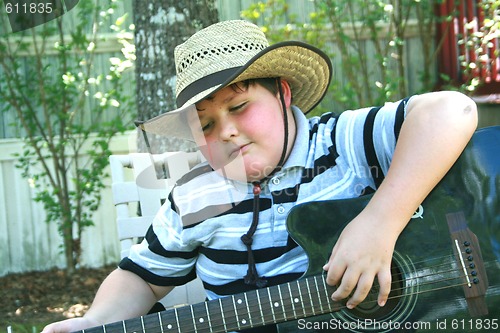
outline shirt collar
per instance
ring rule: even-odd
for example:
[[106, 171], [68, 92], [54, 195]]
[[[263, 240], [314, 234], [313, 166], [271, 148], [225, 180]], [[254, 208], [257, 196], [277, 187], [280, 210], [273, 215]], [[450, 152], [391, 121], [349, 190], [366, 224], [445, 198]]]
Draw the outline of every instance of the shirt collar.
[[300, 166], [301, 167], [305, 166], [306, 161], [309, 148], [309, 124], [307, 119], [303, 112], [296, 106], [292, 106], [292, 110], [295, 121], [296, 129], [296, 135], [295, 139], [294, 144], [288, 158], [284, 164], [284, 169]]

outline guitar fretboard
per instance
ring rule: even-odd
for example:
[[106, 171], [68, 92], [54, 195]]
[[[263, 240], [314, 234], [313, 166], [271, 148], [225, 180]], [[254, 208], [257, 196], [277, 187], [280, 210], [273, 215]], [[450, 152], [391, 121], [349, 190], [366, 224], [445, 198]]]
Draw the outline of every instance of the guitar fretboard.
[[256, 327], [328, 313], [335, 311], [335, 304], [330, 297], [332, 290], [327, 284], [323, 276], [318, 275], [271, 287], [255, 290], [219, 299], [177, 308], [124, 321], [105, 325], [81, 331], [81, 333], [117, 333], [140, 332], [146, 333], [197, 332], [225, 332]]

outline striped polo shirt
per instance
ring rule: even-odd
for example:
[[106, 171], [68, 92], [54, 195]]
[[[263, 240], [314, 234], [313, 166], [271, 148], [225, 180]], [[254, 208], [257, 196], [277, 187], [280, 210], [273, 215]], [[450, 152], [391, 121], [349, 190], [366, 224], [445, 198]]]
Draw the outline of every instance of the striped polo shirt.
[[[329, 113], [308, 120], [298, 108], [293, 109], [297, 130], [294, 146], [283, 168], [261, 185], [259, 223], [253, 238], [252, 246], [258, 274], [267, 280], [269, 286], [287, 282], [298, 278], [307, 270], [308, 260], [305, 251], [292, 240], [286, 229], [286, 217], [291, 208], [299, 203], [322, 200], [351, 198], [372, 192], [377, 188], [387, 171], [394, 151], [397, 138], [406, 113], [408, 99], [395, 103], [389, 103], [381, 107], [368, 108], [344, 112], [339, 116]], [[252, 222], [253, 212], [253, 185], [223, 178], [207, 164], [200, 164], [179, 180], [155, 218], [142, 243], [133, 246], [128, 257], [122, 260], [119, 266], [135, 273], [149, 283], [165, 286], [183, 285], [198, 276], [203, 282], [208, 299], [212, 299], [249, 290], [256, 287], [243, 283], [248, 267], [248, 252], [240, 237], [247, 232]]]

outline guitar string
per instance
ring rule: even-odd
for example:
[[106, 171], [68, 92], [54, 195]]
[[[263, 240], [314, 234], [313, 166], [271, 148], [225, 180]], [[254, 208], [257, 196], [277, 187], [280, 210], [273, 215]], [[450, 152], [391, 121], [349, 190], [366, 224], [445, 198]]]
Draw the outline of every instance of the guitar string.
[[[454, 254], [449, 254], [441, 256], [430, 258], [432, 259], [427, 258], [419, 261], [413, 261], [412, 260], [411, 265], [405, 265], [399, 266], [405, 268], [410, 268], [410, 270], [413, 266], [417, 266], [422, 263], [426, 264], [431, 261], [435, 261], [448, 259], [452, 259], [451, 262], [454, 262], [456, 259]], [[447, 264], [445, 261], [444, 263], [437, 265], [433, 266], [429, 266], [428, 268], [432, 268], [433, 267]], [[469, 253], [464, 252], [466, 251], [462, 251], [460, 252], [464, 255], [469, 255]], [[469, 246], [473, 248], [474, 251], [474, 245]]]
[[[434, 272], [424, 275], [418, 275], [404, 279], [400, 280], [392, 280], [391, 284], [410, 281], [414, 279], [418, 279], [427, 278], [445, 273], [449, 273], [454, 272], [462, 273], [464, 271], [458, 267], [452, 267], [448, 270], [436, 271], [433, 271], [439, 269], [441, 267], [446, 266], [450, 266], [450, 262], [444, 262], [432, 266], [428, 266], [424, 269]], [[413, 270], [414, 266], [418, 266], [418, 263], [425, 263], [429, 261], [423, 260], [419, 262], [414, 262], [410, 265], [398, 265], [399, 268]], [[446, 256], [438, 257], [440, 259], [449, 258], [454, 259], [451, 255]], [[394, 275], [404, 275], [404, 269], [403, 272]], [[432, 259], [435, 260], [436, 258]]]
[[[465, 277], [462, 273], [463, 273], [463, 268], [458, 266], [456, 267], [450, 267], [450, 269], [446, 271], [435, 272], [427, 275], [414, 276], [415, 279], [419, 279], [428, 277], [432, 277], [433, 275], [445, 273], [457, 272], [461, 274], [456, 278]], [[455, 258], [452, 254], [440, 257], [434, 258], [432, 260], [442, 259], [446, 258], [453, 259], [449, 262], [444, 262], [437, 264], [433, 266], [429, 266], [425, 267], [426, 270], [430, 270], [435, 269], [442, 266], [449, 266], [455, 263]], [[404, 265], [398, 266], [404, 268], [408, 268], [412, 271], [414, 266], [418, 266], [419, 263], [425, 263], [430, 260], [421, 260], [423, 261], [412, 262], [411, 265]], [[412, 279], [409, 279], [392, 281], [392, 283], [405, 282]], [[462, 254], [468, 254], [467, 252], [461, 251]]]
[[[398, 265], [398, 267], [405, 268], [411, 270], [416, 266], [419, 266], [419, 264], [426, 264], [425, 268], [430, 269], [446, 265], [450, 265], [456, 261], [456, 259], [454, 255], [444, 255], [439, 257], [435, 257], [431, 259], [426, 259], [419, 261], [413, 261], [408, 264], [402, 265]], [[432, 261], [442, 261], [439, 263], [434, 265], [428, 266], [426, 265], [430, 262], [434, 262]], [[461, 254], [466, 254], [463, 250]], [[444, 261], [447, 260], [449, 261]]]
[[[412, 262], [410, 264], [402, 265], [397, 266], [404, 272], [396, 275], [404, 274], [405, 269], [412, 271], [418, 264], [423, 263], [427, 264], [430, 261], [444, 260], [448, 258], [449, 262], [443, 262], [430, 266], [426, 266], [424, 270], [429, 270], [429, 271], [438, 269], [443, 266], [449, 266], [454, 264], [456, 259], [453, 255], [446, 255], [430, 259]], [[414, 279], [429, 277], [438, 274], [446, 273], [455, 271], [461, 273], [463, 272], [463, 269], [459, 267], [455, 267], [451, 266], [449, 270], [445, 271], [436, 272], [425, 275], [415, 276]], [[394, 280], [391, 282], [402, 282], [410, 280], [412, 278], [404, 280]], [[467, 254], [466, 252], [462, 251], [461, 254]]]
[[[392, 284], [411, 281], [411, 280], [428, 278], [432, 277], [436, 275], [441, 275], [444, 273], [455, 273], [453, 272], [464, 273], [462, 272], [464, 271], [459, 268], [451, 268], [453, 269], [438, 271], [434, 271], [430, 273], [422, 275], [418, 275], [407, 278], [406, 279], [394, 280], [391, 281]], [[433, 267], [427, 268], [429, 271], [431, 268], [435, 269], [436, 267], [445, 266], [443, 265], [437, 265]], [[464, 275], [460, 275], [456, 277], [454, 278], [457, 278], [464, 277], [462, 276]], [[397, 275], [404, 274], [405, 273], [401, 273]]]
[[[418, 284], [418, 286], [424, 286], [435, 283], [440, 283], [452, 280], [460, 279], [464, 279], [468, 277], [473, 279], [478, 277], [483, 278], [479, 275], [470, 273], [465, 275], [464, 276], [462, 267], [457, 267], [457, 268], [444, 271], [437, 272], [430, 274], [417, 276], [406, 279], [399, 280], [393, 281], [397, 283], [402, 282], [407, 282], [413, 279], [422, 279], [431, 277], [435, 275], [440, 275], [444, 273], [459, 273], [459, 276], [451, 276], [445, 279], [441, 279], [434, 281], [429, 281], [423, 282]], [[452, 287], [469, 285], [471, 282], [465, 282], [463, 283], [449, 286], [445, 286], [442, 288], [431, 289], [431, 291]], [[483, 263], [486, 268], [491, 264], [496, 264], [498, 261], [487, 261]], [[391, 291], [397, 291], [407, 289], [404, 287], [401, 288], [391, 289]]]
[[[283, 312], [283, 318], [280, 318], [277, 322], [285, 321], [320, 314], [329, 313], [330, 310], [324, 311], [320, 308], [328, 308], [332, 306], [332, 301], [328, 295], [328, 292], [321, 298], [322, 290], [316, 289], [312, 292], [301, 292], [300, 294], [305, 295], [312, 294], [320, 296], [319, 301], [319, 304], [315, 307], [314, 303], [311, 307], [306, 308], [302, 302], [302, 308], [296, 309], [295, 312], [300, 312], [301, 314], [297, 316], [286, 316], [286, 311]], [[242, 324], [241, 320], [236, 320], [237, 311], [235, 311], [235, 315], [228, 319], [224, 319], [224, 323], [219, 324], [213, 323], [207, 327], [211, 327], [210, 332], [215, 332], [220, 328], [227, 326], [231, 328], [233, 327], [236, 329], [254, 327], [249, 325], [251, 324], [251, 317], [255, 317], [255, 315], [260, 315], [260, 307], [255, 306], [247, 307], [248, 318], [245, 317], [246, 323]], [[388, 300], [396, 299], [416, 294], [418, 294], [465, 285], [468, 283], [460, 283], [452, 285], [438, 287], [425, 290], [397, 295], [388, 298]], [[296, 308], [296, 306], [291, 303], [283, 306], [283, 302], [277, 303], [279, 307], [284, 307], [284, 306]], [[461, 278], [460, 276], [438, 280], [437, 282], [453, 280]], [[283, 301], [292, 300], [292, 295], [286, 294], [286, 297], [280, 299]], [[346, 305], [340, 307], [334, 304], [333, 307], [337, 310], [346, 308]], [[321, 277], [323, 283], [325, 283], [322, 276], [318, 275], [318, 276], [307, 277], [310, 279]], [[375, 300], [372, 301], [369, 300], [362, 303], [367, 304], [378, 302]], [[414, 277], [402, 281], [409, 281], [419, 278], [419, 277]], [[418, 285], [421, 286], [434, 283], [432, 282], [427, 282]], [[408, 288], [397, 288], [392, 291], [397, 291], [406, 289]], [[273, 307], [272, 300], [269, 300], [268, 306]], [[193, 311], [191, 307], [191, 315], [188, 319], [192, 319]], [[430, 275], [437, 275], [445, 272], [438, 272]], [[177, 327], [177, 323], [173, 326], [171, 322], [172, 328]], [[420, 278], [430, 276], [428, 275], [420, 276]], [[168, 323], [162, 325], [165, 329]], [[194, 318], [195, 322], [201, 318]], [[260, 304], [266, 306], [267, 302]], [[294, 282], [299, 282], [302, 280], [298, 280]], [[199, 325], [203, 323], [198, 323]]]

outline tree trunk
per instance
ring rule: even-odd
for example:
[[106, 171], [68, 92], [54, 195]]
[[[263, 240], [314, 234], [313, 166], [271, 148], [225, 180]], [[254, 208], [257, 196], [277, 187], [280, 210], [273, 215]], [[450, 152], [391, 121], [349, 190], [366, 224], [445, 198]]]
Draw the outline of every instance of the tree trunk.
[[[183, 42], [196, 31], [218, 21], [218, 13], [215, 7], [215, 0], [162, 0], [160, 1], [133, 1], [134, 11], [136, 58], [135, 66], [136, 70], [136, 90], [138, 110], [138, 120], [143, 121], [176, 108], [175, 97], [175, 74], [174, 51], [175, 46]], [[158, 137], [147, 133], [147, 138], [151, 146], [150, 150], [154, 153], [160, 153], [165, 151], [190, 150], [192, 146], [181, 141], [163, 137]], [[148, 151], [145, 142], [143, 133], [139, 133], [138, 151]]]

